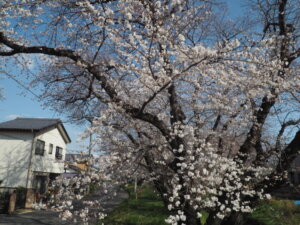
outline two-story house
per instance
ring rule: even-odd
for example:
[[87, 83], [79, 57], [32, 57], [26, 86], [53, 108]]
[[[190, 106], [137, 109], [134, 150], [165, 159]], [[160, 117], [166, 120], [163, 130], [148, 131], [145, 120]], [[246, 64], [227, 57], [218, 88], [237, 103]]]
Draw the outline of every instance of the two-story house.
[[70, 138], [63, 125], [59, 119], [22, 118], [17, 118], [17, 119], [1, 123], [0, 124], [0, 188], [8, 189], [12, 188], [23, 187], [27, 189], [33, 190], [34, 193], [44, 193], [46, 190], [48, 182], [64, 172], [64, 162], [67, 144], [71, 142]]

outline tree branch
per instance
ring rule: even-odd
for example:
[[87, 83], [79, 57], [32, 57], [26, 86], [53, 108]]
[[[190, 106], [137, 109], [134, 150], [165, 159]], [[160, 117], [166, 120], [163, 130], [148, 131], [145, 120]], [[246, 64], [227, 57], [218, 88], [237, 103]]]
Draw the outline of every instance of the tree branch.
[[62, 49], [51, 48], [44, 46], [39, 46], [29, 47], [18, 44], [10, 40], [5, 36], [3, 32], [0, 32], [0, 43], [1, 43], [12, 49], [12, 51], [6, 52], [0, 52], [0, 56], [9, 56], [17, 54], [42, 54], [68, 58], [79, 64], [95, 77], [100, 83], [102, 88], [103, 88], [110, 98], [112, 102], [116, 103], [124, 109], [126, 113], [130, 114], [134, 118], [142, 120], [151, 124], [157, 128], [166, 138], [169, 138], [169, 130], [166, 124], [162, 121], [158, 119], [158, 117], [149, 113], [145, 113], [141, 112], [141, 110], [123, 102], [118, 96], [117, 92], [115, 90], [109, 83], [106, 76], [101, 73], [106, 73], [115, 67], [108, 65], [104, 66], [105, 70], [101, 71], [95, 66], [84, 60], [81, 56], [77, 55], [74, 51], [70, 50]]
[[275, 150], [279, 151], [280, 149], [279, 150], [280, 146], [280, 139], [282, 136], [285, 130], [288, 126], [296, 125], [300, 123], [300, 119], [296, 120], [291, 120], [282, 124], [281, 128], [278, 134], [276, 139], [276, 143]]

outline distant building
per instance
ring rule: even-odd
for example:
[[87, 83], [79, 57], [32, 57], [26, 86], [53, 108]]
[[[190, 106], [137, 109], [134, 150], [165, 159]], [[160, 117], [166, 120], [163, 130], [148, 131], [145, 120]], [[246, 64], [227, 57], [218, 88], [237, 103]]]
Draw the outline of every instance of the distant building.
[[[88, 154], [66, 154], [65, 159], [66, 165], [74, 169], [74, 166], [78, 168], [81, 171], [87, 171], [88, 168], [89, 156]], [[90, 157], [93, 158], [92, 154]]]
[[62, 123], [59, 119], [48, 119], [26, 118], [17, 118], [17, 119], [1, 123], [0, 124], [0, 187], [5, 189], [21, 187], [32, 190], [35, 193], [45, 193], [49, 180], [53, 179], [64, 172], [64, 163], [67, 144], [71, 142], [70, 138]]

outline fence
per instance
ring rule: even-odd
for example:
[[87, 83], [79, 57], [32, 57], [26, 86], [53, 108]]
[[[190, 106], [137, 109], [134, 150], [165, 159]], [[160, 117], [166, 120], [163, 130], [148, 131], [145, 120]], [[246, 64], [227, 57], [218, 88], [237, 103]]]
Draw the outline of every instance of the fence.
[[8, 213], [9, 201], [10, 196], [10, 192], [7, 190], [1, 190], [0, 193], [0, 212], [1, 214], [6, 213]]
[[25, 207], [26, 199], [26, 194], [27, 190], [24, 188], [18, 188], [14, 189], [8, 188], [10, 189], [4, 189], [0, 190], [0, 213], [4, 214], [9, 213], [11, 213], [16, 209], [24, 208]]

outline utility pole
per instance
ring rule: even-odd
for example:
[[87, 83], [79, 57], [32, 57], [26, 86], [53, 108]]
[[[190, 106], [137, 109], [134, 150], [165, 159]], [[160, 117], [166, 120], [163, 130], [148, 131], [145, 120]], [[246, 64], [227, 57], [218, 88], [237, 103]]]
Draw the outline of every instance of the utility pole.
[[[88, 159], [87, 172], [90, 173], [90, 164], [92, 152], [92, 134], [90, 131], [89, 139], [88, 154]], [[93, 126], [93, 118], [89, 118], [88, 120], [90, 123], [90, 128], [94, 127]]]
[[89, 139], [89, 143], [88, 154], [89, 159], [91, 157], [92, 147], [92, 133], [90, 133]]

